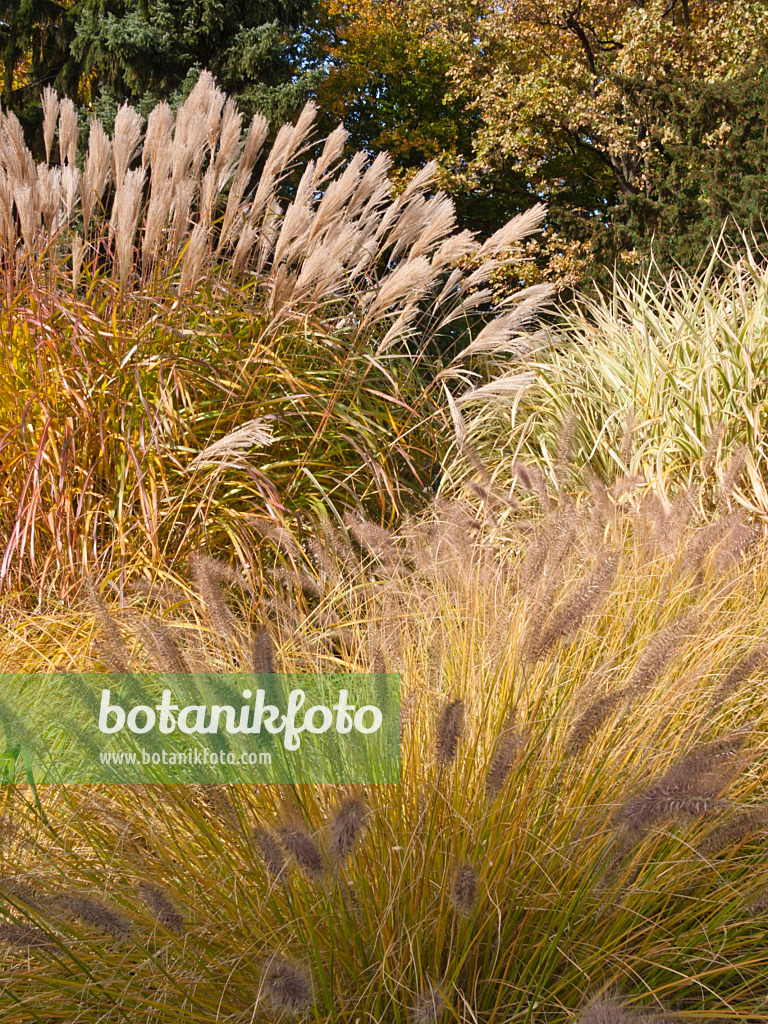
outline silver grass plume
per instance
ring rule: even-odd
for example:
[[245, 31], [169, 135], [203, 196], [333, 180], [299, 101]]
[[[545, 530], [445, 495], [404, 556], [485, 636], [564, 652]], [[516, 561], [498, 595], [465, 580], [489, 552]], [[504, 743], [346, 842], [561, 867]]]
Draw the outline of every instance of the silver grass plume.
[[283, 1011], [295, 1016], [303, 1014], [309, 1010], [313, 1002], [312, 986], [310, 977], [304, 969], [281, 957], [275, 957], [266, 965], [263, 975], [264, 991], [270, 1004], [278, 1011]]
[[[224, 465], [243, 455], [255, 447], [263, 447], [273, 443], [272, 427], [264, 418], [257, 418], [248, 421], [230, 433], [206, 446], [189, 464], [189, 469], [207, 465]], [[201, 232], [205, 243], [205, 229]], [[185, 277], [182, 272], [182, 282]]]
[[83, 187], [81, 194], [81, 204], [83, 216], [83, 231], [87, 231], [95, 205], [101, 201], [109, 178], [112, 155], [112, 145], [100, 121], [93, 117], [90, 122], [89, 145], [85, 162]]
[[59, 149], [62, 163], [67, 163], [70, 167], [74, 167], [76, 158], [78, 138], [78, 120], [75, 105], [71, 99], [65, 97], [60, 100], [59, 109]]
[[153, 191], [164, 186], [168, 178], [171, 164], [171, 150], [173, 138], [173, 130], [174, 118], [172, 110], [166, 102], [160, 102], [149, 113], [142, 155], [142, 164], [151, 168], [151, 183]]
[[59, 114], [59, 99], [54, 89], [49, 85], [44, 88], [42, 94], [43, 126], [44, 143], [46, 151], [46, 160], [50, 163], [51, 152]]
[[134, 266], [134, 242], [140, 209], [146, 172], [143, 167], [132, 171], [127, 171], [124, 177], [118, 184], [115, 200], [116, 215], [113, 213], [117, 260], [121, 283], [124, 287]]

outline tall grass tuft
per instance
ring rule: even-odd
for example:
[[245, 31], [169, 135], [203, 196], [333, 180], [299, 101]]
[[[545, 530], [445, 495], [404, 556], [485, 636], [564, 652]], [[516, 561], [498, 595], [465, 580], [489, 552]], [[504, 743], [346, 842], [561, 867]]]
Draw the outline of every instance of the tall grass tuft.
[[380, 517], [391, 517], [421, 502], [449, 440], [442, 389], [474, 373], [486, 354], [525, 345], [543, 294], [527, 292], [495, 311], [484, 286], [518, 241], [542, 225], [543, 207], [536, 206], [484, 242], [456, 229], [453, 203], [435, 187], [436, 165], [428, 164], [394, 197], [387, 156], [345, 155], [347, 134], [341, 126], [323, 140], [314, 131], [316, 108], [309, 103], [294, 123], [271, 129], [258, 113], [249, 126], [206, 71], [175, 114], [162, 102], [144, 119], [126, 103], [118, 110], [112, 138], [92, 119], [82, 169], [75, 162], [80, 128], [72, 102], [44, 92], [45, 162], [36, 166], [14, 113], [0, 112], [0, 284], [0, 344], [5, 370], [0, 388], [0, 586], [68, 589], [84, 570], [130, 575], [184, 558], [194, 549], [227, 550], [248, 565], [258, 560], [259, 539], [252, 517], [274, 525], [329, 501], [341, 512], [367, 505]]
[[[520, 509], [445, 499], [387, 535], [387, 553], [398, 552], [397, 567], [328, 522], [307, 550], [296, 540], [294, 568], [324, 578], [322, 598], [308, 606], [298, 588], [259, 592], [250, 578], [228, 587], [226, 602], [237, 627], [229, 634], [215, 628], [216, 607], [196, 589], [197, 569], [182, 587], [187, 599], [163, 606], [162, 619], [185, 661], [213, 672], [279, 666], [286, 671], [368, 671], [387, 638], [386, 668], [399, 673], [408, 708], [401, 739], [401, 783], [388, 786], [99, 787], [33, 791], [25, 781], [4, 790], [0, 821], [4, 881], [0, 887], [4, 1022], [63, 1022], [265, 1020], [303, 1015], [319, 1022], [479, 1021], [483, 1024], [685, 1020], [765, 1022], [766, 950], [768, 710], [764, 648], [768, 553], [764, 540], [725, 564], [712, 547], [692, 575], [677, 570], [702, 527], [697, 513], [672, 545], [647, 546], [656, 508], [650, 498], [619, 503], [594, 531], [599, 498], [562, 499], [525, 517]], [[41, 636], [40, 618], [2, 626], [4, 668], [74, 662], [79, 669], [108, 667], [90, 641], [106, 613], [119, 629], [135, 672], [152, 667], [154, 651], [140, 644], [140, 621], [158, 617], [157, 606], [139, 591], [122, 611], [116, 602], [58, 613]], [[608, 597], [594, 602], [534, 660], [527, 652], [532, 623], [567, 606], [607, 550], [615, 558]], [[269, 656], [252, 651], [253, 629], [269, 620]], [[532, 573], [529, 548], [542, 544], [541, 566]]]

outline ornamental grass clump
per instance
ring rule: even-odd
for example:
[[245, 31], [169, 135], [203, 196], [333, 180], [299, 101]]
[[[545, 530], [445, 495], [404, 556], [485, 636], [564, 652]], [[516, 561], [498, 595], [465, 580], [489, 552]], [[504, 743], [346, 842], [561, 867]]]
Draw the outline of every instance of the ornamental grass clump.
[[[578, 477], [584, 485], [590, 472], [611, 478], [618, 472], [636, 478], [639, 485], [659, 493], [668, 512], [672, 496], [705, 483], [703, 499], [707, 506], [742, 507], [764, 518], [768, 511], [768, 492], [762, 414], [768, 395], [765, 340], [768, 323], [768, 264], [747, 237], [738, 250], [728, 251], [722, 243], [713, 250], [710, 263], [696, 273], [681, 271], [662, 276], [652, 264], [625, 277], [617, 275], [605, 290], [587, 293], [560, 307], [547, 328], [545, 340], [526, 362], [526, 376], [504, 390], [496, 379], [475, 394], [471, 388], [455, 393], [466, 436], [497, 469], [497, 481], [506, 485], [515, 479], [516, 461], [533, 462], [558, 492], [563, 488], [558, 441], [576, 416], [571, 436]], [[734, 453], [730, 466], [718, 465], [715, 476], [709, 470], [726, 450]], [[458, 478], [467, 474], [466, 462], [458, 458], [450, 471]]]
[[[737, 561], [718, 558], [728, 531], [709, 547], [694, 575], [676, 571], [713, 525], [693, 516], [674, 545], [647, 545], [650, 509], [598, 489], [568, 503], [547, 492], [530, 516], [474, 498], [445, 499], [369, 546], [327, 521], [309, 538], [295, 537], [297, 568], [315, 577], [323, 596], [310, 600], [293, 577], [255, 588], [253, 579], [214, 568], [218, 597], [197, 593], [203, 561], [195, 558], [180, 601], [155, 600], [140, 590], [122, 608], [105, 589], [33, 636], [23, 619], [2, 628], [5, 669], [55, 664], [97, 670], [108, 667], [107, 636], [137, 673], [162, 667], [166, 656], [140, 622], [159, 618], [184, 662], [206, 672], [261, 670], [400, 673], [402, 694], [401, 783], [381, 786], [185, 786], [164, 784], [47, 789], [21, 781], [1, 791], [0, 957], [5, 961], [0, 996], [4, 1022], [190, 1022], [306, 1019], [320, 1022], [509, 1021], [764, 1021], [768, 952], [765, 941], [768, 876], [768, 710], [763, 651], [768, 583], [768, 550], [762, 537]], [[576, 602], [579, 618], [531, 658], [529, 642]], [[613, 563], [587, 609], [573, 595], [589, 594], [607, 552]]]
[[[457, 228], [452, 200], [435, 188], [436, 164], [427, 165], [394, 197], [386, 155], [348, 154], [342, 125], [322, 139], [313, 131], [317, 110], [310, 102], [293, 123], [272, 129], [259, 113], [248, 124], [206, 71], [177, 111], [158, 103], [146, 121], [127, 104], [118, 109], [112, 138], [97, 120], [79, 126], [74, 105], [46, 88], [44, 100], [46, 162], [36, 165], [13, 112], [0, 113], [0, 352], [5, 370], [0, 385], [0, 586], [67, 592], [85, 571], [119, 571], [123, 585], [149, 565], [166, 567], [205, 545], [254, 562], [262, 528], [329, 501], [342, 511], [362, 504], [390, 516], [422, 502], [449, 441], [443, 389], [481, 376], [489, 359], [502, 360], [528, 347], [547, 288], [534, 288], [494, 304], [488, 283], [518, 241], [542, 225], [544, 209], [538, 204], [483, 241]], [[81, 134], [85, 160], [76, 159]]]

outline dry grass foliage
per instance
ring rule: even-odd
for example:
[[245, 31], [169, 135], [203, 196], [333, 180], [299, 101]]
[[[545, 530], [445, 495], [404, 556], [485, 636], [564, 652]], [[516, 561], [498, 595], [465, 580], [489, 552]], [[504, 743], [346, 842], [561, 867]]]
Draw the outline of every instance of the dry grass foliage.
[[321, 499], [343, 509], [363, 500], [390, 508], [412, 507], [434, 475], [435, 461], [448, 444], [441, 390], [482, 378], [488, 357], [528, 351], [545, 289], [531, 289], [494, 306], [488, 284], [516, 243], [541, 225], [544, 211], [537, 205], [484, 241], [456, 228], [453, 203], [435, 187], [436, 166], [427, 164], [398, 195], [392, 195], [388, 157], [346, 153], [347, 132], [340, 126], [324, 139], [314, 131], [315, 107], [309, 103], [295, 122], [272, 130], [259, 114], [248, 124], [205, 71], [177, 112], [161, 102], [146, 121], [127, 104], [119, 109], [111, 138], [96, 119], [90, 122], [82, 167], [77, 158], [79, 131], [74, 106], [47, 89], [44, 95], [46, 162], [35, 164], [13, 112], [0, 113], [0, 352], [6, 371], [0, 384], [0, 587], [66, 588], [85, 571], [116, 569], [130, 575], [136, 563], [166, 564], [209, 539], [213, 545], [254, 557], [248, 512], [275, 522], [287, 509], [306, 511]]
[[[64, 619], [34, 646], [65, 667], [164, 667], [177, 662], [214, 670], [398, 670], [402, 681], [402, 783], [387, 787], [148, 787], [39, 792], [39, 809], [27, 785], [5, 790], [1, 822], [3, 1020], [233, 1022], [307, 1017], [319, 1021], [614, 1022], [768, 1020], [764, 999], [768, 960], [765, 943], [767, 733], [764, 663], [768, 561], [762, 538], [745, 551], [740, 539], [744, 522], [658, 521], [651, 502], [619, 503], [603, 487], [581, 500], [555, 502], [526, 466], [520, 469], [542, 501], [529, 518], [482, 499], [443, 501], [393, 534], [359, 519], [345, 530], [327, 525], [291, 548], [298, 572], [260, 590], [210, 557], [198, 557], [182, 600], [139, 594], [123, 610], [93, 594], [91, 628], [79, 626], [80, 654]], [[2, 639], [6, 667], [30, 667], [29, 633], [17, 622]], [[309, 596], [298, 569], [316, 584]]]

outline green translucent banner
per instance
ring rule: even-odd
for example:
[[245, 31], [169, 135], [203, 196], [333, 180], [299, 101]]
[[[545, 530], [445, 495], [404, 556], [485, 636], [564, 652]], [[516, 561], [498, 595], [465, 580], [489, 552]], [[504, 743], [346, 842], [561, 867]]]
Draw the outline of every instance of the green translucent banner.
[[400, 781], [400, 707], [399, 676], [390, 674], [304, 674], [300, 675], [210, 674], [23, 674], [0, 674], [0, 784], [27, 781], [37, 784], [205, 784], [396, 783]]

